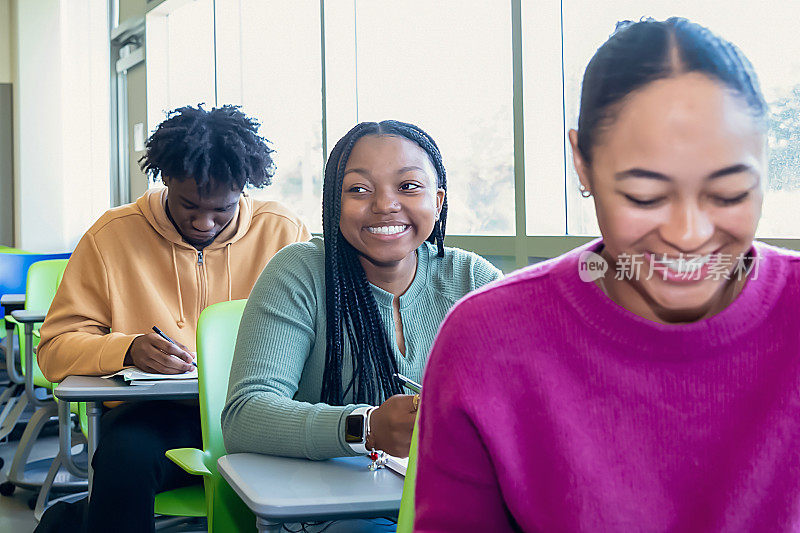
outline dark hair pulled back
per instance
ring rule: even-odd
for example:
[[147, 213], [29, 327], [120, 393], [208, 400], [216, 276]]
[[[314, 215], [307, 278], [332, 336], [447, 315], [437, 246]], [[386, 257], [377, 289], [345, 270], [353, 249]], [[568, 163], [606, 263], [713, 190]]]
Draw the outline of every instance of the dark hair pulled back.
[[578, 147], [585, 160], [591, 161], [593, 147], [597, 144], [599, 133], [613, 122], [620, 105], [628, 95], [654, 81], [692, 72], [702, 73], [719, 82], [744, 99], [755, 118], [761, 123], [766, 124], [767, 106], [760, 89], [757, 77], [749, 61], [737, 47], [704, 27], [683, 18], [670, 18], [665, 21], [646, 19], [636, 22], [625, 21], [618, 23], [614, 33], [597, 51], [589, 62], [583, 78], [578, 125]]

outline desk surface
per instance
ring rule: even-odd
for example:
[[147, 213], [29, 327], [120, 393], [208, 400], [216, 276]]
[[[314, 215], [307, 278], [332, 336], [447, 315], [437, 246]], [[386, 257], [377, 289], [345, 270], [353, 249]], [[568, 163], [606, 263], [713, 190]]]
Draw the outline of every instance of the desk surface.
[[0, 296], [0, 305], [5, 306], [24, 306], [25, 302], [25, 294], [4, 294]]
[[104, 378], [93, 376], [69, 376], [56, 386], [54, 394], [58, 399], [69, 401], [107, 401], [130, 400], [185, 399], [194, 399], [198, 397], [198, 384], [197, 379], [183, 380], [165, 380], [145, 385], [129, 385], [119, 378]]
[[224, 455], [218, 461], [220, 473], [254, 513], [260, 517], [284, 522], [396, 516], [399, 510], [403, 487], [404, 478], [386, 467], [373, 472], [368, 470], [369, 459], [365, 456], [341, 458], [319, 461], [247, 453]]

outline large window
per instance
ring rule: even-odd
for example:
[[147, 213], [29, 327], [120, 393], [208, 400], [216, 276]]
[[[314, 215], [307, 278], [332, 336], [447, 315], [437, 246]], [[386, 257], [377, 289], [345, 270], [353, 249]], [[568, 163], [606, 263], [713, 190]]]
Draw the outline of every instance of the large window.
[[520, 266], [531, 257], [549, 254], [554, 237], [573, 245], [567, 236], [597, 235], [592, 201], [580, 197], [565, 133], [576, 125], [582, 72], [592, 54], [613, 30], [617, 20], [685, 16], [707, 26], [740, 46], [755, 66], [771, 108], [770, 147], [770, 179], [759, 236], [800, 238], [800, 161], [800, 42], [795, 38], [793, 21], [800, 19], [800, 4], [782, 3], [748, 18], [740, 17], [750, 1], [626, 0], [599, 2], [588, 0], [391, 1], [387, 0], [168, 0], [147, 15], [148, 121], [151, 129], [167, 109], [188, 103], [237, 104], [263, 123], [262, 132], [276, 148], [277, 172], [273, 186], [252, 194], [284, 202], [307, 220], [314, 231], [321, 231], [320, 200], [324, 162], [335, 141], [358, 121], [392, 118], [417, 123], [438, 140], [447, 169], [450, 206], [448, 232], [472, 249], [495, 255], [513, 255]]
[[424, 0], [357, 0], [355, 17], [357, 115], [347, 127], [358, 121], [392, 118], [418, 124], [437, 140], [448, 172], [449, 209], [447, 230], [455, 234], [514, 235], [514, 172], [512, 98], [513, 90], [510, 4], [507, 0], [466, 3], [461, 0], [436, 1]]
[[[603, 43], [620, 20], [636, 20], [649, 16], [660, 20], [673, 16], [682, 16], [711, 28], [714, 32], [735, 43], [751, 61], [759, 77], [764, 95], [771, 108], [769, 139], [770, 156], [769, 180], [758, 234], [763, 237], [800, 237], [800, 109], [800, 42], [797, 38], [796, 20], [800, 20], [800, 2], [780, 2], [769, 8], [759, 9], [755, 17], [741, 15], [752, 10], [753, 3], [747, 0], [732, 0], [699, 2], [692, 0], [647, 1], [641, 0], [620, 0], [600, 3], [590, 0], [563, 0], [564, 96], [567, 128], [576, 127], [580, 86], [583, 70], [597, 47]], [[592, 202], [580, 197], [577, 177], [570, 162], [567, 167], [567, 193], [568, 231], [573, 234], [598, 234]]]
[[181, 106], [204, 103], [208, 109], [216, 104], [215, 85], [214, 22], [213, 0], [167, 0], [149, 12], [146, 18], [147, 117], [148, 128], [151, 132], [165, 117], [166, 112]]
[[254, 198], [280, 200], [309, 223], [313, 231], [321, 231], [321, 201], [323, 168], [321, 43], [319, 2], [303, 1], [296, 2], [253, 0], [231, 0], [224, 2], [217, 0], [217, 73], [218, 103], [242, 105], [243, 111], [262, 122], [261, 134], [269, 140], [275, 150], [276, 173], [272, 185], [262, 190], [250, 191]]
[[[358, 122], [390, 118], [417, 123], [439, 142], [448, 171], [450, 212], [448, 227], [453, 233], [509, 235], [514, 234], [514, 191], [510, 4], [506, 2], [486, 3], [479, 9], [461, 10], [462, 2], [451, 0], [447, 2], [373, 0], [350, 2], [326, 2], [324, 9], [325, 31], [325, 121], [327, 156], [337, 139]], [[236, 0], [216, 3], [218, 103], [236, 103], [263, 122], [263, 132], [276, 147], [277, 172], [273, 186], [253, 193], [254, 197], [281, 199], [309, 221], [314, 231], [321, 231], [320, 211], [323, 153], [321, 9], [319, 2], [286, 2], [278, 0]]]

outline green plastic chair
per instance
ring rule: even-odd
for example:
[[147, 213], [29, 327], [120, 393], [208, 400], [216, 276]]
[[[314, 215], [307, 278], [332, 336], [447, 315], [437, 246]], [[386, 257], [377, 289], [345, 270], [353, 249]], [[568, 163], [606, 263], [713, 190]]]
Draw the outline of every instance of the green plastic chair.
[[415, 514], [415, 486], [417, 470], [418, 436], [419, 428], [419, 417], [413, 430], [408, 463], [403, 489], [396, 533], [412, 533], [414, 524]]
[[[238, 329], [246, 300], [236, 300], [211, 305], [200, 314], [197, 331], [197, 354], [200, 409], [203, 449], [189, 448], [174, 449], [165, 452], [169, 458], [188, 473], [203, 476], [204, 487], [204, 512], [208, 520], [208, 531], [223, 533], [239, 531], [255, 531], [256, 517], [230, 487], [217, 470], [217, 460], [226, 453], [224, 445], [220, 421], [227, 394], [227, 381], [233, 356]], [[156, 510], [159, 514], [159, 499], [168, 493], [157, 494]], [[196, 487], [186, 487], [186, 494]]]
[[[48, 310], [62, 280], [69, 259], [54, 259], [41, 261], [33, 264], [29, 270], [27, 280], [25, 309], [33, 311]], [[51, 389], [55, 388], [55, 384], [48, 381], [44, 376], [39, 366], [35, 353], [41, 339], [39, 329], [41, 323], [35, 325], [33, 336], [34, 357], [33, 361], [34, 385]], [[78, 414], [82, 432], [86, 435], [87, 428], [86, 403], [71, 403], [71, 412]], [[24, 353], [24, 349], [27, 341], [24, 334], [24, 328], [22, 324], [17, 323], [17, 331], [20, 353]], [[23, 365], [22, 370], [24, 375], [25, 366]]]
[[[45, 311], [49, 309], [68, 263], [68, 259], [53, 259], [49, 260], [38, 261], [31, 266], [28, 272], [26, 288], [25, 310], [32, 311]], [[41, 339], [39, 329], [42, 323], [37, 323], [34, 327], [32, 338], [34, 353], [33, 359], [34, 385], [52, 390], [56, 386], [45, 378], [38, 364], [35, 351]], [[27, 339], [24, 330], [24, 325], [11, 318], [9, 319], [15, 323], [20, 353], [24, 355]], [[72, 413], [78, 414], [82, 429], [85, 435], [85, 428], [87, 424], [85, 403], [82, 410], [79, 404], [71, 404]], [[21, 370], [24, 376], [27, 369], [23, 363]]]
[[[45, 310], [49, 308], [58, 286], [62, 280], [67, 261], [68, 260], [48, 260], [35, 263], [29, 270], [26, 292], [26, 310]], [[157, 514], [171, 516], [206, 517], [204, 493], [201, 487], [185, 487], [157, 494], [154, 510]], [[70, 411], [78, 415], [79, 425], [84, 437], [88, 438], [87, 406], [85, 402], [70, 402]], [[34, 385], [51, 389], [56, 386], [44, 377], [34, 357]], [[49, 495], [43, 489], [37, 502], [36, 509], [40, 516], [47, 504]], [[19, 333], [20, 353], [25, 353], [26, 339], [23, 333], [24, 325], [17, 323], [17, 329]], [[38, 344], [40, 339], [38, 328], [41, 324], [36, 324], [32, 338], [35, 348]]]
[[[46, 312], [50, 306], [63, 276], [68, 260], [64, 259], [53, 259], [36, 262], [29, 268], [26, 287], [25, 311]], [[45, 378], [40, 369], [36, 360], [35, 349], [38, 345], [40, 339], [38, 330], [42, 323], [35, 323], [32, 340], [34, 349], [33, 366], [33, 385], [53, 390], [54, 385]], [[10, 317], [7, 319], [15, 324], [20, 354], [24, 354], [26, 349], [27, 341], [23, 325]], [[24, 363], [22, 367], [23, 376], [27, 372]]]
[[[4, 251], [0, 250], [0, 297], [23, 294], [22, 307], [12, 303], [14, 299], [9, 299], [11, 306], [4, 309], [6, 315], [17, 309], [25, 309], [24, 295], [28, 281], [28, 271], [34, 263], [51, 259], [69, 259], [70, 253], [42, 254], [34, 254], [20, 251], [16, 253], [10, 248]], [[0, 341], [5, 337], [0, 350], [4, 356], [4, 361], [0, 361], [0, 367], [5, 366], [8, 373], [8, 378], [11, 383], [0, 398], [0, 402], [5, 407], [16, 404], [15, 398], [19, 392], [17, 385], [22, 385], [25, 379], [17, 369], [16, 352], [13, 340], [16, 336], [16, 324], [2, 315], [0, 319]], [[9, 433], [6, 431], [14, 426], [5, 423], [0, 432], [0, 439]], [[0, 413], [0, 418], [5, 419], [4, 415]], [[4, 414], [8, 414], [8, 410], [4, 410]]]
[[[30, 267], [28, 274], [25, 309], [33, 311], [47, 310], [63, 277], [67, 259], [39, 261]], [[185, 487], [157, 494], [154, 509], [157, 514], [171, 516], [206, 517], [205, 499], [202, 487]], [[71, 402], [70, 411], [78, 415], [81, 430], [85, 437], [87, 433], [87, 410], [85, 402]], [[34, 357], [33, 378], [34, 385], [52, 390], [56, 386], [44, 377]], [[16, 324], [19, 339], [20, 353], [25, 353], [26, 341], [23, 324]], [[37, 346], [40, 339], [38, 329], [41, 324], [36, 324], [32, 338], [33, 346]], [[46, 493], [37, 504], [37, 509], [41, 512], [48, 499]]]
[[[49, 419], [57, 413], [57, 407], [52, 395], [43, 399], [36, 395], [35, 388], [40, 387], [52, 391], [54, 385], [45, 378], [38, 366], [33, 350], [40, 340], [38, 329], [42, 323], [24, 324], [9, 316], [8, 320], [14, 323], [20, 351], [23, 356], [22, 372], [25, 377], [25, 402], [36, 408], [21, 437], [7, 476], [7, 481], [0, 486], [0, 494], [11, 495], [15, 486], [38, 491], [46, 496], [52, 487], [59, 490], [80, 490], [85, 487], [86, 481], [76, 476], [57, 482], [46, 477], [44, 482], [35, 476], [28, 476], [26, 470], [29, 466], [29, 456], [41, 430]], [[35, 315], [43, 315], [48, 310], [63, 276], [68, 259], [52, 259], [34, 262], [27, 271], [25, 310]], [[71, 405], [72, 411], [81, 417], [80, 405]], [[82, 414], [85, 423], [85, 407]]]

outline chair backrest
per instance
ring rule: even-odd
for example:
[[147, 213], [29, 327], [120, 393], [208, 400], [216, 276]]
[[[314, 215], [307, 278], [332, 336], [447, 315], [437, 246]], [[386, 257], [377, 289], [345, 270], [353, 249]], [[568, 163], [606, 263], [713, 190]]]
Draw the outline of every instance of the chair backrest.
[[246, 300], [235, 300], [214, 304], [203, 310], [199, 318], [197, 331], [198, 373], [199, 396], [203, 445], [207, 458], [206, 466], [216, 475], [218, 458], [226, 453], [224, 446], [220, 421], [222, 411], [226, 401], [228, 380], [238, 331]]
[[206, 308], [199, 317], [197, 332], [199, 402], [200, 408], [204, 464], [213, 475], [204, 477], [204, 482], [209, 532], [250, 531], [255, 529], [255, 517], [222, 477], [217, 468], [217, 460], [226, 453], [221, 428], [221, 413], [226, 401], [228, 380], [238, 331], [246, 300], [236, 300], [214, 304]]
[[26, 290], [25, 309], [29, 311], [42, 311], [46, 312], [49, 308], [56, 293], [58, 287], [63, 277], [64, 272], [69, 259], [50, 259], [39, 261], [32, 264], [28, 271]]
[[[27, 282], [25, 293], [25, 309], [29, 311], [38, 311], [45, 312], [49, 309], [69, 259], [50, 259], [37, 262], [31, 265], [28, 271]], [[34, 384], [45, 387], [51, 386], [50, 382], [45, 379], [35, 359], [34, 354]], [[24, 329], [18, 324], [17, 331], [21, 355], [25, 353], [25, 342]], [[38, 339], [34, 336], [34, 343], [38, 345]]]
[[415, 514], [415, 487], [417, 468], [418, 436], [419, 428], [419, 417], [417, 417], [417, 422], [414, 427], [412, 435], [412, 440], [409, 452], [409, 457], [401, 501], [396, 532], [399, 533], [412, 533], [414, 524]]

